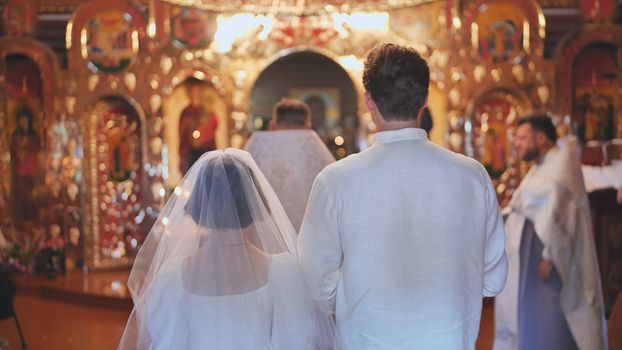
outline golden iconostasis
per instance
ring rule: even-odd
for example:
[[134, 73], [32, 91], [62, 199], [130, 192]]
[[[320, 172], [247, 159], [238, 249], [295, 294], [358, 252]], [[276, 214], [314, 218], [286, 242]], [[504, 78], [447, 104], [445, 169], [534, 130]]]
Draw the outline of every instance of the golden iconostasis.
[[[361, 77], [366, 53], [376, 44], [389, 41], [415, 47], [428, 59], [431, 69], [429, 106], [434, 126], [430, 133], [431, 141], [480, 160], [488, 170], [497, 189], [500, 202], [505, 203], [520, 180], [521, 172], [511, 144], [517, 118], [533, 112], [551, 112], [559, 124], [576, 133], [587, 144], [600, 145], [622, 137], [621, 27], [613, 22], [614, 4], [610, 1], [581, 1], [582, 24], [557, 43], [553, 57], [544, 57], [547, 21], [541, 2], [500, 0], [392, 2], [388, 5], [356, 0], [350, 4], [309, 2], [307, 7], [266, 8], [262, 3], [225, 4], [217, 1], [152, 1], [96, 0], [87, 2], [10, 0], [3, 7], [4, 36], [0, 40], [0, 107], [0, 217], [3, 235], [21, 247], [13, 254], [21, 261], [33, 261], [40, 243], [61, 242], [57, 256], [63, 261], [58, 268], [71, 270], [83, 266], [99, 269], [129, 266], [164, 203], [194, 159], [207, 150], [243, 146], [251, 132], [267, 128], [272, 106], [283, 97], [301, 98], [309, 104], [314, 114], [313, 127], [338, 159], [366, 148], [375, 129], [364, 103]], [[48, 44], [34, 39], [38, 12], [71, 14], [64, 37], [68, 63], [65, 70]], [[37, 268], [50, 269], [44, 260]]]

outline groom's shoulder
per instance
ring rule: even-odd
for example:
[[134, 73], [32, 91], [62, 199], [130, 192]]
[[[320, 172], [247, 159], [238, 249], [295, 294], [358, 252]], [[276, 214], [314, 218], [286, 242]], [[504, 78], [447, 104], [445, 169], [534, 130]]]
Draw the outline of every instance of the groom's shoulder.
[[350, 172], [355, 171], [359, 168], [367, 164], [366, 158], [366, 151], [362, 151], [362, 152], [349, 155], [348, 156], [330, 164], [325, 167], [322, 172], [325, 172], [329, 174], [341, 174]]
[[433, 157], [445, 163], [448, 167], [452, 167], [456, 170], [462, 170], [465, 172], [470, 172], [479, 175], [486, 170], [481, 163], [474, 159], [465, 155], [458, 153], [437, 145], [432, 145], [433, 149], [436, 154]]
[[359, 153], [353, 154], [327, 165], [323, 170], [319, 172], [316, 178], [316, 181], [320, 181], [324, 180], [331, 183], [336, 184], [340, 179], [347, 178], [351, 178], [360, 171], [364, 158], [363, 152]]

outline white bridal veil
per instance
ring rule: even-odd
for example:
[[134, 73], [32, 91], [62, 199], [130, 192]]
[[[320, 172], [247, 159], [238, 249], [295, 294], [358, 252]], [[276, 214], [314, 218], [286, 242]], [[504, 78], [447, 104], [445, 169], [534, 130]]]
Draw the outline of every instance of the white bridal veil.
[[307, 292], [297, 264], [296, 234], [275, 193], [249, 154], [237, 149], [205, 153], [190, 169], [165, 206], [137, 256], [128, 281], [128, 286], [134, 302], [134, 307], [119, 347], [123, 349], [328, 349], [333, 346], [333, 326], [328, 306], [313, 303]]

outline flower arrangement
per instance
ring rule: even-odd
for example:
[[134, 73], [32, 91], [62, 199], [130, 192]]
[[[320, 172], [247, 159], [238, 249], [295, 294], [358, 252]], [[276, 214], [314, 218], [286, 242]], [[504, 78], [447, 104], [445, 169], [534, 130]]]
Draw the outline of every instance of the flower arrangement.
[[17, 229], [13, 226], [6, 225], [0, 228], [0, 260], [5, 267], [16, 273], [21, 273], [32, 272], [34, 260], [38, 253], [39, 243], [45, 235], [45, 231], [41, 228], [33, 227], [23, 234], [19, 234]]
[[55, 279], [60, 271], [62, 273], [65, 251], [65, 242], [60, 233], [60, 229], [52, 229], [49, 237], [44, 228], [35, 226], [24, 227], [19, 230], [12, 226], [5, 225], [4, 227], [0, 227], [0, 261], [5, 269], [14, 273], [32, 273], [33, 271], [46, 273], [48, 278]]
[[39, 254], [42, 260], [42, 264], [50, 279], [56, 278], [61, 269], [61, 266], [64, 259], [65, 249], [65, 244], [64, 239], [60, 236], [55, 236], [46, 240], [42, 240], [39, 245]]

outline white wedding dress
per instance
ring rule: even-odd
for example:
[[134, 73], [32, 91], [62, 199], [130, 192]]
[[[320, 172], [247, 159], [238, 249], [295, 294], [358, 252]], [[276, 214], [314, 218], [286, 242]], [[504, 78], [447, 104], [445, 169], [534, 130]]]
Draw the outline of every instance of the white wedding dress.
[[312, 301], [297, 261], [296, 233], [274, 191], [249, 154], [240, 150], [229, 149], [205, 153], [191, 168], [167, 203], [136, 257], [128, 283], [134, 306], [118, 349], [154, 350], [158, 349], [269, 350], [314, 350], [331, 349], [334, 343], [334, 326], [328, 305]]
[[[146, 296], [146, 321], [149, 337], [156, 340], [150, 344], [150, 349], [247, 349], [252, 350], [279, 349], [310, 349], [312, 345], [313, 318], [303, 297], [304, 291], [291, 289], [304, 286], [295, 258], [291, 254], [285, 253], [272, 256], [270, 260], [268, 281], [264, 286], [250, 292], [235, 295], [217, 296], [203, 296], [194, 294], [183, 287], [182, 280], [182, 261], [178, 260], [165, 267], [153, 284], [152, 291]], [[284, 288], [293, 292], [287, 299], [274, 300], [274, 295], [280, 295]], [[213, 319], [212, 314], [228, 314], [226, 319]], [[169, 300], [188, 300], [181, 305], [176, 305]], [[262, 309], [249, 310], [246, 305], [259, 305]]]

